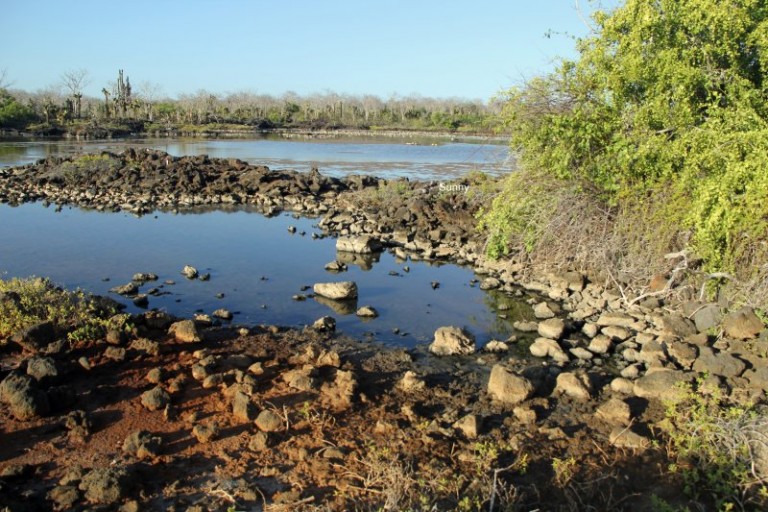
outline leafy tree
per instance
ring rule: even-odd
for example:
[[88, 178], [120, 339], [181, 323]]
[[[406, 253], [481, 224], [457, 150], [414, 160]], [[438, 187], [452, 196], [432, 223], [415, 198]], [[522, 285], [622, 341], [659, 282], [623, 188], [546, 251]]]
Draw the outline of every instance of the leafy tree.
[[553, 203], [533, 196], [540, 188], [522, 186], [527, 172], [553, 179], [613, 210], [614, 219], [630, 206], [651, 202], [663, 196], [661, 220], [669, 225], [679, 225], [690, 233], [690, 245], [703, 257], [709, 269], [732, 269], [755, 257], [755, 241], [768, 239], [768, 56], [768, 4], [761, 0], [627, 0], [610, 13], [599, 12], [594, 16], [595, 34], [578, 42], [579, 59], [561, 62], [555, 72], [507, 92], [503, 115], [512, 135], [512, 147], [521, 152], [522, 173], [511, 178], [507, 188], [484, 218], [484, 225], [492, 230], [491, 251], [498, 255], [506, 251], [511, 237], [524, 237], [529, 249], [537, 243], [529, 222]]
[[34, 112], [28, 107], [20, 103], [4, 89], [0, 89], [0, 128], [4, 128], [21, 129], [25, 127], [36, 119]]

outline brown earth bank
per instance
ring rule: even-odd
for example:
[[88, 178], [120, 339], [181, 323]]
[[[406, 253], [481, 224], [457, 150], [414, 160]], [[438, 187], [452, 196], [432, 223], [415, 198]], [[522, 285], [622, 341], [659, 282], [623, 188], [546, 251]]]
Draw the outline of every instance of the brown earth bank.
[[[270, 215], [285, 210], [316, 217], [342, 250], [364, 252], [382, 247], [413, 259], [443, 259], [473, 264], [485, 277], [480, 286], [517, 294], [526, 289], [536, 321], [516, 323], [516, 336], [477, 350], [470, 335], [457, 328], [440, 328], [430, 349], [397, 350], [335, 336], [329, 317], [302, 331], [276, 326], [220, 327], [203, 318], [185, 321], [157, 311], [115, 318], [123, 328], [83, 342], [43, 322], [0, 340], [0, 503], [10, 510], [636, 510], [713, 509], [717, 504], [716, 492], [687, 478], [701, 457], [680, 450], [670, 427], [709, 397], [719, 403], [757, 409], [732, 437], [746, 439], [752, 484], [768, 476], [765, 446], [768, 424], [761, 410], [768, 381], [768, 331], [753, 310], [728, 311], [721, 304], [665, 301], [662, 293], [631, 301], [608, 284], [576, 271], [538, 272], [510, 259], [493, 263], [482, 257], [483, 237], [474, 230], [474, 214], [491, 188], [485, 180], [471, 176], [450, 184], [395, 181], [359, 176], [334, 179], [319, 174], [275, 171], [238, 161], [191, 157], [174, 158], [156, 151], [45, 160], [22, 168], [0, 170], [0, 201], [12, 203], [39, 201], [137, 213], [202, 206], [246, 205]], [[765, 499], [745, 485], [736, 503], [746, 509], [760, 509]], [[11, 292], [0, 296], [2, 311], [23, 312], [25, 305]], [[689, 430], [693, 439], [708, 433], [695, 422]]]

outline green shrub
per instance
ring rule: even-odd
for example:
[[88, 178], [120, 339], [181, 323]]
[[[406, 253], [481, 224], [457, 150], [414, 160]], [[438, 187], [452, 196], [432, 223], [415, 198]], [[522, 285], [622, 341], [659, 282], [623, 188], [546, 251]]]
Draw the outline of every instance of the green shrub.
[[727, 404], [718, 389], [709, 395], [701, 391], [703, 382], [699, 380], [697, 389], [687, 384], [684, 400], [666, 404], [665, 427], [668, 433], [670, 454], [679, 461], [671, 466], [671, 471], [682, 476], [686, 493], [692, 499], [704, 504], [714, 504], [717, 510], [764, 510], [768, 503], [768, 487], [765, 482], [768, 477], [768, 417], [751, 408]]
[[84, 155], [62, 164], [61, 168], [61, 172], [66, 184], [73, 184], [84, 178], [86, 179], [94, 175], [104, 173], [117, 171], [122, 165], [121, 160], [115, 156], [107, 153], [95, 155]]
[[42, 278], [21, 279], [15, 278], [8, 280], [0, 280], [0, 293], [5, 294], [5, 299], [0, 302], [0, 341], [23, 329], [45, 321], [51, 321], [60, 331], [71, 331], [70, 339], [77, 341], [90, 341], [103, 337], [107, 328], [130, 329], [126, 317], [114, 316], [118, 311], [112, 309], [102, 310], [81, 290], [67, 291], [55, 286], [50, 280]]
[[529, 252], [546, 243], [548, 232], [536, 225], [561, 211], [572, 198], [606, 212], [606, 232], [613, 234], [613, 222], [621, 220], [624, 212], [643, 211], [651, 203], [658, 223], [639, 222], [627, 235], [632, 239], [644, 239], [655, 246], [666, 245], [669, 239], [682, 240], [703, 259], [705, 270], [736, 272], [746, 281], [768, 253], [764, 248], [768, 233], [768, 86], [764, 79], [768, 71], [768, 9], [758, 0], [661, 0], [654, 2], [627, 0], [614, 11], [595, 15], [596, 33], [578, 43], [579, 59], [562, 62], [555, 72], [507, 92], [502, 117], [511, 134], [511, 149], [520, 152], [521, 173], [511, 175], [503, 192], [481, 218], [481, 226], [489, 231], [489, 253], [495, 257], [521, 247]]

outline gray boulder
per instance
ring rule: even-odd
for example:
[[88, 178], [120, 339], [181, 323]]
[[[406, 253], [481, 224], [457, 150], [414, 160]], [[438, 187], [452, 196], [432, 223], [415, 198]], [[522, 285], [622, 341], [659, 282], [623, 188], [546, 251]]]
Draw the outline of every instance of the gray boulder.
[[26, 350], [33, 352], [38, 352], [46, 347], [56, 339], [56, 335], [54, 326], [52, 322], [44, 321], [21, 330], [10, 337], [11, 341], [19, 345]]

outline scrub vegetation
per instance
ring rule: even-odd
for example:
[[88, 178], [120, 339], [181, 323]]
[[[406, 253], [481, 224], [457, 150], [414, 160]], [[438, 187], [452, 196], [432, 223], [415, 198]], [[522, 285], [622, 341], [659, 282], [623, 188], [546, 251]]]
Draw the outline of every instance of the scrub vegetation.
[[508, 177], [503, 191], [481, 215], [480, 224], [489, 232], [489, 253], [496, 257], [515, 253], [543, 263], [595, 269], [615, 269], [614, 279], [639, 289], [651, 275], [669, 272], [677, 262], [663, 256], [685, 250], [697, 278], [727, 284], [736, 300], [758, 306], [767, 302], [768, 175], [765, 171], [768, 151], [767, 97], [768, 47], [768, 11], [763, 2], [752, 0], [626, 1], [610, 13], [600, 12], [594, 17], [594, 33], [578, 43], [579, 58], [561, 62], [555, 72], [505, 92], [502, 117], [511, 133], [511, 147], [520, 153], [520, 172]]

